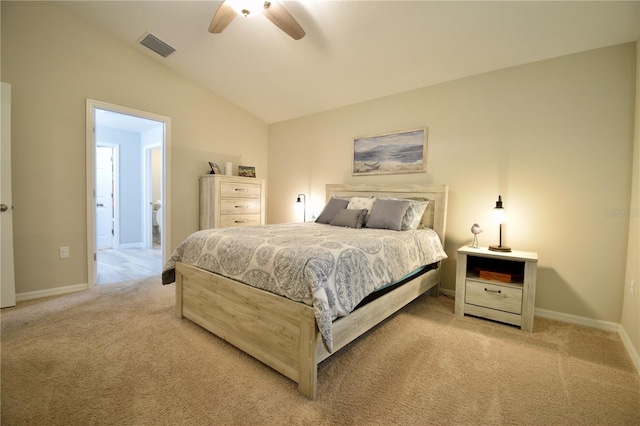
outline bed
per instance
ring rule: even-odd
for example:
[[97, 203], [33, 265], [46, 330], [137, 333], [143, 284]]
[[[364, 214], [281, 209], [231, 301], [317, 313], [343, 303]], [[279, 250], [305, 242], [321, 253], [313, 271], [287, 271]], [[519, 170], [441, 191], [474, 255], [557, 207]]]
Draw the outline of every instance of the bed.
[[[228, 272], [225, 276], [211, 271], [219, 271], [216, 267], [204, 269], [205, 265], [193, 262], [187, 263], [184, 247], [185, 240], [165, 267], [162, 283], [176, 282], [176, 315], [180, 318], [187, 318], [296, 382], [301, 393], [309, 399], [315, 399], [317, 395], [317, 374], [318, 364], [427, 291], [437, 297], [440, 281], [440, 260], [401, 278], [394, 277], [395, 285], [378, 287], [370, 294], [360, 295], [346, 312], [330, 312], [328, 306], [316, 301], [316, 286], [310, 295], [300, 294], [297, 300], [267, 290], [243, 283]], [[444, 246], [448, 186], [414, 185], [391, 186], [330, 184], [326, 186], [327, 204], [333, 199], [362, 199], [370, 196], [379, 199], [395, 199], [428, 201], [423, 214], [419, 217], [419, 228], [427, 228]], [[313, 223], [279, 225], [311, 235], [332, 235], [327, 231], [334, 226]], [[229, 229], [211, 232], [238, 233], [246, 243], [248, 228]], [[385, 231], [406, 238], [413, 238], [410, 231]], [[267, 225], [253, 228], [263, 234], [278, 226]], [[330, 247], [331, 241], [321, 241], [323, 247]], [[360, 229], [344, 229], [349, 232], [360, 232]], [[216, 264], [217, 259], [208, 259], [208, 263]], [[199, 234], [198, 238], [203, 242], [204, 234]]]

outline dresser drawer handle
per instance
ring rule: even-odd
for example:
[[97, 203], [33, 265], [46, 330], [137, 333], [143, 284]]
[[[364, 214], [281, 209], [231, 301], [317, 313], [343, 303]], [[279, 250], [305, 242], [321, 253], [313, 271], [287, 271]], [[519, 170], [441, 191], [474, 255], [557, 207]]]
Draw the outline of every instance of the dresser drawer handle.
[[500, 294], [501, 292], [501, 290], [495, 290], [484, 288], [485, 291], [493, 293], [497, 293]]
[[238, 192], [248, 192], [249, 190], [245, 188], [235, 188], [235, 191]]
[[236, 220], [233, 222], [238, 223], [247, 223], [250, 221], [246, 220]]
[[235, 208], [249, 208], [252, 206], [246, 205], [235, 205]]

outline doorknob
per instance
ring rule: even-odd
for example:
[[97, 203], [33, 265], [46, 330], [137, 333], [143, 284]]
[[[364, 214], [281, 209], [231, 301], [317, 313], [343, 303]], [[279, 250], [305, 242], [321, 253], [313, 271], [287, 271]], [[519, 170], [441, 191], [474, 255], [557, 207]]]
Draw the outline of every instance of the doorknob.
[[4, 204], [0, 204], [0, 212], [4, 212], [8, 210], [8, 206]]
[[104, 204], [103, 203], [99, 203], [98, 202], [97, 207], [104, 207]]

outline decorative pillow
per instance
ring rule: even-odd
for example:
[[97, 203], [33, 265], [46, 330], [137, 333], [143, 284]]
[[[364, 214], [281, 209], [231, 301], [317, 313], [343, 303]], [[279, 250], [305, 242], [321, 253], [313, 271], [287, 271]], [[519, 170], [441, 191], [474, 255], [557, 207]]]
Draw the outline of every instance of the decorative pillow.
[[388, 229], [400, 231], [402, 228], [403, 219], [411, 201], [405, 200], [394, 200], [378, 199], [375, 203], [369, 218], [367, 219], [366, 226], [368, 228]]
[[349, 202], [347, 209], [365, 209], [368, 211], [367, 215], [364, 220], [365, 225], [370, 216], [371, 211], [376, 199], [375, 197], [350, 197]]
[[376, 199], [375, 197], [353, 197], [349, 199], [348, 209], [366, 209], [370, 212]]
[[337, 198], [331, 198], [326, 205], [320, 214], [316, 219], [315, 222], [319, 223], [330, 224], [331, 220], [333, 219], [338, 211], [342, 209], [346, 209], [348, 204], [349, 204], [349, 200]]
[[413, 200], [409, 200], [410, 202], [409, 206], [406, 212], [402, 222], [402, 230], [413, 230], [418, 229], [422, 219], [422, 217], [429, 203], [429, 200], [421, 201]]
[[330, 225], [335, 226], [340, 226], [354, 228], [360, 228], [363, 226], [364, 220], [368, 212], [368, 209], [341, 209], [336, 213], [335, 217], [331, 220]]

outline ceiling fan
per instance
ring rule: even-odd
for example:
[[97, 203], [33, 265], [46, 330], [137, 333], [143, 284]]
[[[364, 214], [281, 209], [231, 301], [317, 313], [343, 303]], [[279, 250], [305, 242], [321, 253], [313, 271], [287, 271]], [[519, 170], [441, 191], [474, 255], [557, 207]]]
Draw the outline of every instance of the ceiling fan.
[[295, 40], [301, 39], [305, 34], [304, 30], [286, 9], [279, 3], [275, 0], [268, 1], [262, 0], [224, 0], [216, 12], [209, 27], [209, 32], [216, 34], [221, 33], [238, 14], [248, 17], [255, 16], [262, 14], [279, 28]]

